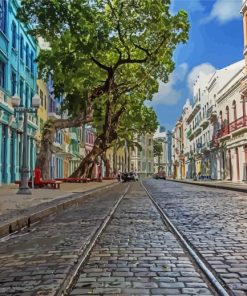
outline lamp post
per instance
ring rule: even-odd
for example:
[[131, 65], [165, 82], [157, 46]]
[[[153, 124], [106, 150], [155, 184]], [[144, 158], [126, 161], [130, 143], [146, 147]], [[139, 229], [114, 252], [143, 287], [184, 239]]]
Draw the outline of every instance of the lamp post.
[[27, 127], [27, 119], [28, 113], [32, 113], [37, 114], [37, 109], [39, 108], [40, 104], [40, 98], [37, 94], [32, 97], [32, 107], [25, 107], [19, 104], [21, 100], [20, 97], [16, 95], [12, 97], [12, 105], [14, 108], [15, 115], [16, 117], [16, 113], [23, 114], [24, 118], [23, 127], [23, 142], [22, 165], [20, 170], [21, 178], [21, 183], [19, 189], [17, 192], [17, 194], [31, 195], [31, 192], [28, 185], [28, 175], [29, 171], [28, 164], [28, 148]]

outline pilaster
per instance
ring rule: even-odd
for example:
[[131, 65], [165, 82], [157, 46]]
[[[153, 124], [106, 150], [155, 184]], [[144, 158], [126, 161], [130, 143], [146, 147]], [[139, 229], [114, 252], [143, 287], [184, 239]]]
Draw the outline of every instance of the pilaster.
[[1, 145], [2, 141], [2, 124], [0, 124], [0, 187], [2, 184], [2, 143]]
[[13, 131], [12, 138], [13, 144], [12, 142], [12, 147], [13, 151], [10, 153], [13, 153], [13, 159], [12, 162], [13, 160], [12, 174], [11, 172], [12, 178], [11, 182], [12, 181], [18, 180], [17, 179], [17, 164], [18, 148], [17, 135], [16, 131]]
[[7, 129], [5, 145], [6, 145], [6, 151], [5, 149], [6, 153], [5, 155], [6, 159], [6, 173], [5, 180], [8, 185], [11, 181], [11, 170], [10, 155], [11, 149], [10, 145], [11, 137], [11, 129], [9, 126]]

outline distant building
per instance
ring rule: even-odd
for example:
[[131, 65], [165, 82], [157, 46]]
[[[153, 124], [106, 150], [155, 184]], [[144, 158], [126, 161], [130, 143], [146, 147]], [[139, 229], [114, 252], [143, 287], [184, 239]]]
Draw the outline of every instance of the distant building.
[[169, 164], [168, 160], [168, 156], [167, 133], [165, 127], [161, 126], [160, 125], [154, 134], [153, 139], [153, 140], [158, 142], [160, 143], [162, 147], [162, 151], [160, 156], [155, 156], [154, 159], [154, 172], [163, 171], [165, 171], [167, 175], [168, 173], [168, 164]]
[[142, 177], [151, 176], [154, 172], [154, 167], [153, 146], [153, 135], [151, 134], [147, 134], [145, 135], [136, 136], [136, 140], [139, 144], [141, 148], [141, 150], [138, 146], [134, 147], [130, 150], [130, 163], [131, 167], [129, 168], [133, 171], [136, 171]]

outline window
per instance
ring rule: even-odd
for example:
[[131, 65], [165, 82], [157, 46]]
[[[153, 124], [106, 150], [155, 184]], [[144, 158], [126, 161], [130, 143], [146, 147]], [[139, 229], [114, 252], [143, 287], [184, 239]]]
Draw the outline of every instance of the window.
[[13, 71], [12, 70], [11, 77], [11, 93], [13, 97], [16, 93], [16, 88], [17, 80], [16, 82], [17, 77], [15, 72]]
[[6, 33], [7, 23], [7, 4], [6, 0], [0, 0], [0, 30], [5, 33]]
[[44, 96], [44, 108], [47, 109], [47, 98], [48, 97]]
[[32, 50], [30, 58], [30, 63], [31, 73], [34, 73], [34, 54]]
[[23, 61], [24, 57], [24, 39], [22, 35], [21, 34], [20, 41], [20, 57]]
[[29, 67], [29, 46], [30, 45], [26, 44], [26, 66]]
[[0, 62], [0, 87], [4, 88], [5, 86], [5, 65], [1, 60]]
[[29, 99], [28, 101], [29, 95], [29, 90], [28, 85], [26, 85], [25, 98], [25, 107], [29, 107], [29, 103], [28, 105], [29, 101], [28, 103]]
[[24, 96], [23, 98], [24, 94], [24, 85], [23, 80], [20, 80], [20, 94], [21, 104], [23, 107], [24, 100]]
[[29, 106], [33, 105], [32, 104], [32, 99], [34, 95], [33, 91], [31, 89], [30, 95], [30, 97]]
[[17, 28], [15, 22], [13, 22], [12, 25], [12, 48], [16, 49], [17, 47]]

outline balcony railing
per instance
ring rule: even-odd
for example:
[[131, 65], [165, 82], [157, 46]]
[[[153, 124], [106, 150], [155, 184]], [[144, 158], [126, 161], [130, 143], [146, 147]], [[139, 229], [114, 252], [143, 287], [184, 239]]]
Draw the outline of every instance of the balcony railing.
[[230, 134], [232, 132], [234, 132], [234, 131], [246, 126], [246, 121], [247, 117], [245, 116], [243, 116], [234, 121], [229, 125], [229, 130]]
[[190, 138], [192, 132], [191, 128], [187, 133], [187, 138]]
[[235, 131], [247, 126], [247, 116], [243, 116], [241, 117], [229, 124], [227, 124], [223, 127], [217, 131], [213, 137], [213, 139], [218, 139], [227, 135]]

